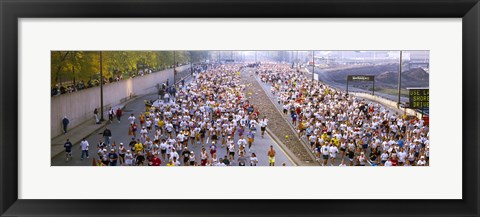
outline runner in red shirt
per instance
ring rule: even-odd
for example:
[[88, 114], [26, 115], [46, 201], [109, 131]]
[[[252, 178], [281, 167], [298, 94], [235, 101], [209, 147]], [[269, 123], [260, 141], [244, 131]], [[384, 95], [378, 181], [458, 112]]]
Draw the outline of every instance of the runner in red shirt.
[[158, 153], [155, 153], [154, 156], [150, 162], [150, 165], [153, 166], [160, 166], [161, 164], [161, 160], [158, 156]]
[[396, 156], [391, 159], [392, 166], [397, 166], [398, 164], [398, 160]]

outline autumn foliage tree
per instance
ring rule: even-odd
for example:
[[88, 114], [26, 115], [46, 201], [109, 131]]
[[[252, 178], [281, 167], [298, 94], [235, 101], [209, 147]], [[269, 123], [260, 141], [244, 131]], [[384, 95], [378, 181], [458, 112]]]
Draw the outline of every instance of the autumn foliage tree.
[[[117, 76], [130, 77], [148, 69], [155, 71], [173, 67], [174, 63], [174, 51], [102, 51], [102, 71], [105, 79], [113, 78]], [[74, 85], [80, 81], [85, 82], [99, 80], [100, 64], [100, 51], [51, 51], [51, 85], [54, 86], [58, 84]], [[199, 60], [197, 53], [192, 55], [189, 51], [175, 51], [175, 61], [180, 64], [192, 61], [192, 56]]]

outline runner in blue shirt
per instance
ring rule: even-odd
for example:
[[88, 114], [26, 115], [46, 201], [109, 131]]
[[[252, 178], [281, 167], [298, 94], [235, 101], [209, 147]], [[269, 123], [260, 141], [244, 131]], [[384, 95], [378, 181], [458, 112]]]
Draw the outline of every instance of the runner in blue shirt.
[[71, 142], [70, 143], [69, 139], [67, 139], [65, 144], [64, 145], [66, 156], [66, 161], [67, 161], [72, 158], [72, 146], [73, 146]]

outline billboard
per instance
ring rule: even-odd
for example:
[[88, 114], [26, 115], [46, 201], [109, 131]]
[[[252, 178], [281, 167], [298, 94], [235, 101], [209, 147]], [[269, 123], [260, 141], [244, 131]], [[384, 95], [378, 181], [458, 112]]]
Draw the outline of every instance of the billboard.
[[429, 89], [425, 88], [409, 88], [409, 100], [410, 108], [416, 108], [414, 109], [421, 108], [429, 108]]

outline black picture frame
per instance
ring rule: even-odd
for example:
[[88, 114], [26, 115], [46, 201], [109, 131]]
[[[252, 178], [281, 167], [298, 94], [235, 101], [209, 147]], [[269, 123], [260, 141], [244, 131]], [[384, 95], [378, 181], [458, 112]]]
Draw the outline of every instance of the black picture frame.
[[[0, 213], [4, 216], [170, 216], [375, 216], [478, 216], [479, 174], [479, 100], [479, 48], [480, 6], [477, 0], [256, 0], [144, 0], [140, 1], [130, 0], [109, 1], [79, 0], [0, 0], [1, 37], [0, 80], [0, 156]], [[261, 18], [294, 17], [308, 18], [315, 17], [358, 17], [381, 18], [399, 17], [414, 18], [462, 18], [463, 61], [462, 65], [463, 133], [462, 144], [463, 150], [463, 200], [457, 200], [20, 200], [17, 193], [18, 185], [17, 157], [18, 131], [18, 44], [18, 18], [70, 18], [74, 17], [104, 18], [109, 17], [212, 17], [216, 18], [235, 17], [252, 17]]]

